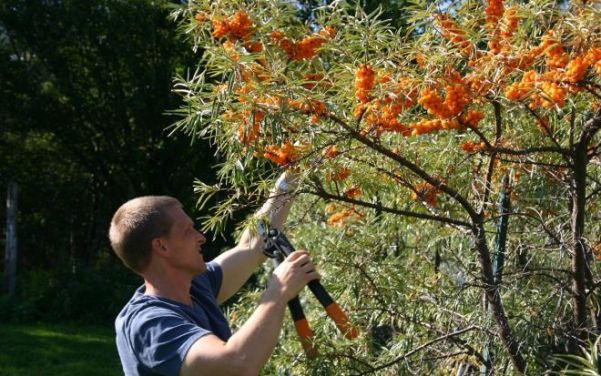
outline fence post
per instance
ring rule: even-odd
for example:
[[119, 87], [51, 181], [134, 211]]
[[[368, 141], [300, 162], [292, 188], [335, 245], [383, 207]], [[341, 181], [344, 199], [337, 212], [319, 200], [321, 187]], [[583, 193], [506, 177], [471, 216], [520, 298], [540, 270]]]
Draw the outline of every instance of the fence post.
[[16, 292], [17, 255], [17, 210], [18, 190], [17, 183], [13, 181], [8, 183], [6, 209], [6, 216], [7, 220], [6, 229], [5, 258], [5, 266], [4, 270], [5, 274], [4, 286], [5, 290], [10, 296], [14, 296]]
[[[501, 282], [506, 252], [506, 245], [509, 217], [511, 206], [510, 197], [511, 199], [511, 192], [509, 176], [505, 174], [503, 181], [498, 204], [499, 208], [499, 217], [497, 225], [497, 230], [495, 242], [495, 250], [493, 264], [494, 281], [498, 286]], [[481, 376], [487, 376], [492, 375], [492, 361], [491, 338], [486, 338], [482, 353], [484, 361], [480, 369]], [[490, 315], [491, 308], [486, 301], [487, 310]]]

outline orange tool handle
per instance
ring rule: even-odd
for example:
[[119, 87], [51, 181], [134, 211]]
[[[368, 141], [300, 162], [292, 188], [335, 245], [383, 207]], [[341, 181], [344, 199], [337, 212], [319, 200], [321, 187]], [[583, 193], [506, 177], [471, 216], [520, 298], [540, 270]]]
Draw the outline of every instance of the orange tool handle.
[[346, 338], [352, 340], [358, 336], [358, 330], [350, 324], [347, 316], [337, 303], [333, 302], [325, 308], [328, 315], [335, 323], [340, 332], [344, 334]]
[[328, 315], [335, 323], [337, 327], [345, 336], [347, 338], [351, 340], [358, 336], [358, 330], [350, 324], [347, 316], [324, 288], [317, 280], [313, 280], [307, 285], [325, 309]]
[[297, 296], [287, 303], [294, 321], [294, 325], [300, 341], [308, 359], [313, 359], [319, 354], [312, 340], [313, 333], [304, 314], [299, 298]]

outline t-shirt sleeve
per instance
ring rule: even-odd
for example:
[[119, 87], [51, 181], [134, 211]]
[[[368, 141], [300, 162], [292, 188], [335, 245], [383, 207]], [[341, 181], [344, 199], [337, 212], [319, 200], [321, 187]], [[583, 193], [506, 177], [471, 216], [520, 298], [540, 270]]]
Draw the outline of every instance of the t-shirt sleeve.
[[200, 338], [212, 332], [191, 323], [181, 316], [168, 309], [157, 308], [147, 312], [139, 314], [131, 328], [130, 336], [134, 352], [138, 355], [139, 361], [154, 372], [161, 375], [174, 376], [178, 375], [183, 361], [191, 346]]
[[197, 278], [206, 278], [209, 283], [210, 288], [212, 291], [215, 298], [218, 294], [222, 283], [223, 273], [221, 268], [216, 262], [212, 261], [207, 263], [206, 262], [207, 271]]

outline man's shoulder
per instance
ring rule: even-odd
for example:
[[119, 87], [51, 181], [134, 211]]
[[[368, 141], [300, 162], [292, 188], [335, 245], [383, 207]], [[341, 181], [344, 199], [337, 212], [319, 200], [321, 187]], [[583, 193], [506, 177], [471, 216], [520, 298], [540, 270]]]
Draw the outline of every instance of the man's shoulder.
[[138, 293], [137, 292], [123, 308], [118, 315], [115, 321], [115, 327], [118, 332], [126, 330], [128, 328], [136, 327], [157, 318], [163, 318], [174, 315], [179, 315], [179, 310], [177, 304], [166, 299], [162, 299]]

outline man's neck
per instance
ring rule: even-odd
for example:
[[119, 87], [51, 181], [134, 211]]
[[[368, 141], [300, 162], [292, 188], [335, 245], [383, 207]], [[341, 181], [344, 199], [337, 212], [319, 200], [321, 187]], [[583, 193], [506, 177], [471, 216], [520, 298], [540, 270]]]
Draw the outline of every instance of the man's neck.
[[191, 295], [190, 297], [191, 280], [190, 276], [179, 273], [171, 273], [163, 271], [160, 273], [150, 273], [144, 276], [145, 282], [145, 294], [169, 299], [188, 305], [192, 305]]

